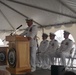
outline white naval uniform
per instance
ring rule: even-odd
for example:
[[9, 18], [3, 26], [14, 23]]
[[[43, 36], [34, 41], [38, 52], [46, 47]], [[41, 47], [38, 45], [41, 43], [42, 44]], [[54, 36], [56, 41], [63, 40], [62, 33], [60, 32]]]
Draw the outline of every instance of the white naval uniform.
[[69, 39], [66, 39], [62, 41], [61, 44], [61, 45], [57, 53], [57, 56], [58, 54], [61, 58], [61, 64], [65, 66], [66, 66], [66, 62], [65, 58], [70, 55], [70, 50], [72, 49], [73, 45], [73, 41]]
[[36, 69], [36, 54], [37, 44], [36, 37], [38, 29], [36, 25], [31, 25], [31, 26], [26, 28], [26, 30], [20, 35], [26, 35], [26, 37], [31, 37], [32, 39], [30, 41], [30, 49], [31, 47], [30, 52], [31, 64], [31, 68], [34, 69]]
[[[47, 53], [45, 55], [47, 67], [49, 67], [50, 68], [52, 64], [53, 66], [54, 62], [54, 58], [56, 54], [56, 50], [59, 48], [59, 44], [57, 40], [54, 39], [50, 41], [49, 44], [48, 48], [47, 49]], [[49, 57], [49, 61], [48, 63], [48, 59]]]
[[39, 53], [40, 51], [39, 56], [39, 61], [41, 66], [43, 66], [45, 61], [44, 62], [45, 57], [44, 59], [44, 54], [46, 51], [48, 47], [49, 43], [50, 42], [46, 39], [42, 41], [41, 42], [39, 48]]

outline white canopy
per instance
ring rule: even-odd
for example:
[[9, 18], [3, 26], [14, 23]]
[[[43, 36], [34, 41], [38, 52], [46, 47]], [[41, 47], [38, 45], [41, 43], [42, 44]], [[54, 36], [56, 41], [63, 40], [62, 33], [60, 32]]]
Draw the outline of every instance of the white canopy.
[[[26, 29], [27, 26], [25, 20], [26, 18], [30, 18], [34, 20], [34, 25], [35, 23], [38, 27], [45, 28], [44, 31], [44, 32], [48, 33], [51, 32], [55, 32], [62, 29], [65, 30], [69, 31], [74, 37], [76, 41], [76, 37], [74, 32], [76, 31], [75, 29], [76, 27], [75, 22], [76, 24], [76, 0], [0, 0], [0, 38], [3, 40], [5, 37], [7, 35], [16, 29], [16, 28], [21, 25], [23, 26], [19, 29], [22, 31], [25, 29]], [[39, 31], [38, 36], [42, 35], [41, 34], [40, 28]]]

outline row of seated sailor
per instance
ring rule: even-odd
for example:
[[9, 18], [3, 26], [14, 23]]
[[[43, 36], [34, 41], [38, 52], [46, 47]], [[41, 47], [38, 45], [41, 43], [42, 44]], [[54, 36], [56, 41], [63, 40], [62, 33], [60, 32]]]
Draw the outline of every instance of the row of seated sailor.
[[44, 69], [51, 69], [51, 65], [54, 65], [54, 58], [56, 57], [60, 57], [61, 59], [61, 65], [65, 66], [66, 68], [66, 57], [70, 56], [70, 54], [71, 54], [73, 49], [72, 48], [74, 43], [73, 42], [73, 41], [68, 38], [70, 33], [66, 31], [64, 31], [63, 35], [64, 33], [64, 38], [65, 38], [61, 43], [60, 47], [59, 44], [57, 40], [55, 38], [56, 35], [54, 33], [50, 33], [49, 35], [50, 41], [47, 40], [48, 36], [45, 32], [44, 34], [43, 32], [42, 37], [43, 40], [41, 42], [39, 47], [37, 51], [37, 59], [36, 62], [38, 63], [36, 63], [38, 67], [40, 67]]

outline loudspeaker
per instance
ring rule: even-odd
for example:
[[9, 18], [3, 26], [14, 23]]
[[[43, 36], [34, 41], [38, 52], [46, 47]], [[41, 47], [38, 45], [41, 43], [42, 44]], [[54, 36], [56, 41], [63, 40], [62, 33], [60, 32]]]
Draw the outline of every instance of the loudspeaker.
[[65, 67], [61, 65], [52, 65], [51, 68], [51, 75], [62, 75], [65, 71]]

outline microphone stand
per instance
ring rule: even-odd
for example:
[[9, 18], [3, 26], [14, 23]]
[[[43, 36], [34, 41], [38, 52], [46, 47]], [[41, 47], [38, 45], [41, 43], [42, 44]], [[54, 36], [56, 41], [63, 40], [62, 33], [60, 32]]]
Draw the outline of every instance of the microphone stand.
[[[16, 33], [21, 26], [22, 28], [22, 25], [21, 25], [17, 27], [14, 32], [10, 33], [11, 37], [13, 34], [17, 34]], [[6, 39], [2, 40], [2, 41], [6, 41], [4, 40]]]
[[14, 32], [10, 34], [12, 36], [13, 34], [17, 34], [16, 33], [21, 26], [22, 28], [22, 25], [21, 25], [17, 27]]

